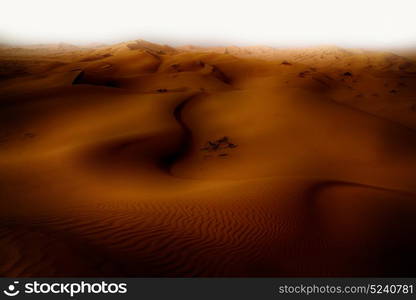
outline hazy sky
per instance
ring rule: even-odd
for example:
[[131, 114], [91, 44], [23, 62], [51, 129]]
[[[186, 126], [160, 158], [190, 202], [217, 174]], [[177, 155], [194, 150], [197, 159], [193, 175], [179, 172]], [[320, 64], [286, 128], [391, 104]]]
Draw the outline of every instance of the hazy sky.
[[293, 46], [317, 44], [335, 44], [343, 46], [379, 47], [412, 46], [416, 45], [416, 0], [258, 0], [252, 1], [238, 0], [135, 0], [69, 0], [1, 0], [0, 23], [0, 41], [11, 43], [39, 43], [62, 42], [78, 44], [100, 42], [108, 43], [141, 38], [152, 41], [173, 44], [263, 44], [273, 46]]

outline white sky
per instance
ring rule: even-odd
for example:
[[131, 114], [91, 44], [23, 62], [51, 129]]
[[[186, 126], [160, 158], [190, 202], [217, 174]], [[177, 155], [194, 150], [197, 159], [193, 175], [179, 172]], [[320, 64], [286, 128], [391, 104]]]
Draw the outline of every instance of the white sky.
[[241, 45], [296, 46], [319, 44], [334, 44], [342, 46], [387, 47], [414, 46], [416, 42], [416, 0], [258, 0], [252, 1], [240, 0], [118, 0], [1, 0], [0, 17], [0, 42], [15, 43], [39, 43], [64, 42], [78, 44], [101, 42], [108, 43], [143, 38], [151, 41], [171, 44], [224, 45], [234, 44]]

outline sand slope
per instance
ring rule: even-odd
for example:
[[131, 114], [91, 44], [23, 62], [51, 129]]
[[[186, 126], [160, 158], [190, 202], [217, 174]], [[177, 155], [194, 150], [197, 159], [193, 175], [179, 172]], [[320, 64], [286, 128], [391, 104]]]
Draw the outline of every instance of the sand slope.
[[63, 45], [25, 49], [0, 48], [0, 248], [0, 275], [5, 276], [356, 276], [415, 276], [416, 188], [414, 184], [416, 163], [416, 67], [411, 59], [388, 53], [341, 49], [333, 47], [286, 50], [263, 48], [174, 48], [141, 41], [134, 41], [115, 45], [81, 49]]

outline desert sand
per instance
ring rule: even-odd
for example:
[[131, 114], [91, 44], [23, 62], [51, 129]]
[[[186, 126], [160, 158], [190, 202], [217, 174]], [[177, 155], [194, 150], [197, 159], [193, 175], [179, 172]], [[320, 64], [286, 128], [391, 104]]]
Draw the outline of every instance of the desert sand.
[[64, 44], [26, 47], [0, 46], [0, 275], [21, 277], [42, 276], [143, 276], [147, 277], [242, 276], [416, 276], [416, 63], [410, 58], [389, 52], [346, 49], [331, 46], [302, 49], [276, 49], [264, 47], [169, 47], [138, 40], [109, 46], [79, 47]]

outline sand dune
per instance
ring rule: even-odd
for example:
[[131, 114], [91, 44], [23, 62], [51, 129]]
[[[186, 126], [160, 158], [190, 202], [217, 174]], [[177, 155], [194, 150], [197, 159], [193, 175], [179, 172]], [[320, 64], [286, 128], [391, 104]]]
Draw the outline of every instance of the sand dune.
[[410, 58], [389, 53], [324, 47], [307, 49], [237, 48], [168, 47], [143, 41], [134, 41], [110, 46], [79, 48], [65, 45], [13, 50], [0, 46], [0, 257], [0, 275], [5, 276], [317, 276], [415, 276], [416, 188], [414, 183], [416, 164], [416, 65]]

